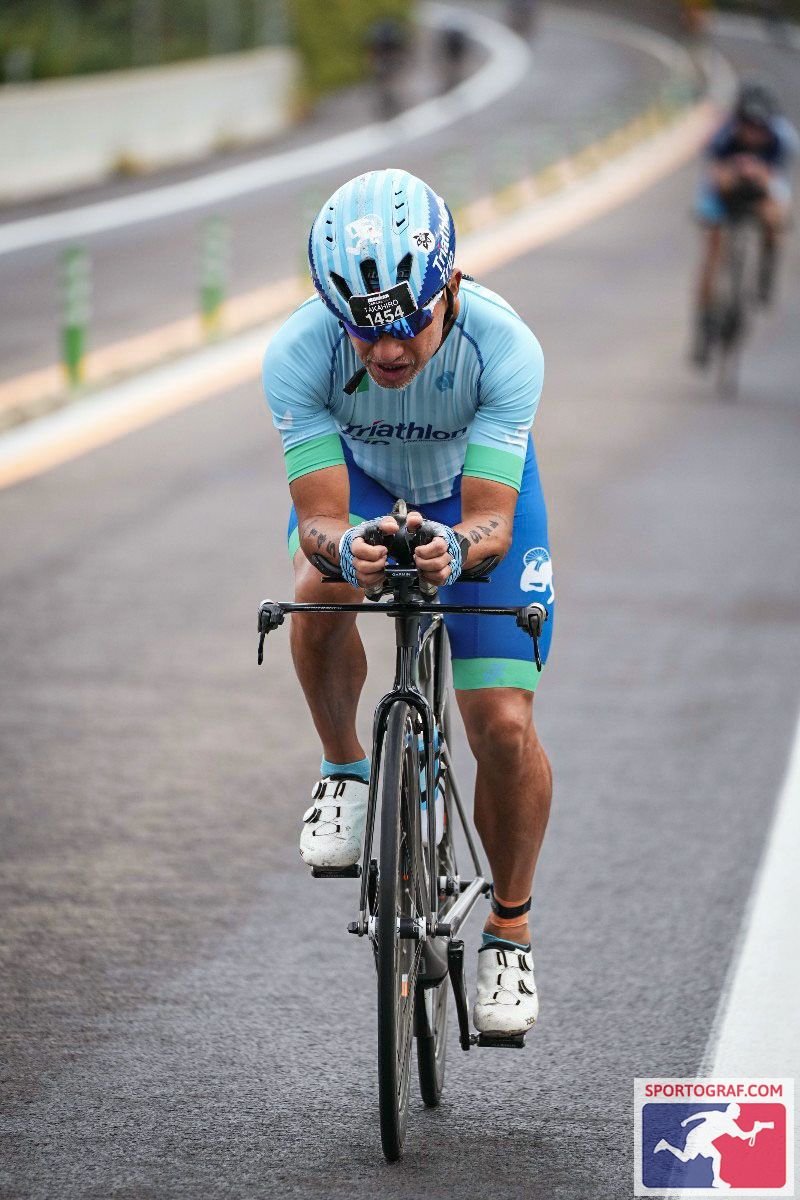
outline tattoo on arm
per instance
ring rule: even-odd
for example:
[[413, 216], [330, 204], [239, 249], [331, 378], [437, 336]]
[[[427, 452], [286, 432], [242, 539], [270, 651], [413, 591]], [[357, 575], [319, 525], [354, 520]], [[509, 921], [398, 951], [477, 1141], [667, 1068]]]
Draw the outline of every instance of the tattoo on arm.
[[475, 527], [467, 531], [466, 535], [472, 544], [476, 545], [484, 539], [490, 537], [495, 530], [500, 526], [501, 522], [500, 517], [492, 516], [487, 524], [478, 523]]
[[327, 556], [334, 562], [338, 562], [338, 541], [334, 539], [330, 533], [317, 527], [309, 521], [304, 523], [301, 533], [301, 540], [305, 538], [313, 538], [316, 543], [317, 551], [324, 551]]

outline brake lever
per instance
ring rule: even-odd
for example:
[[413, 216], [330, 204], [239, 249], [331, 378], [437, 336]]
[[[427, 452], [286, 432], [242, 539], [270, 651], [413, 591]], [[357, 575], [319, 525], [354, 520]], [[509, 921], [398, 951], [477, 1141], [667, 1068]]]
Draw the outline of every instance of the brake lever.
[[276, 629], [284, 623], [285, 614], [280, 604], [266, 599], [260, 604], [258, 619], [258, 628], [259, 636], [257, 662], [262, 666], [264, 642], [266, 635]]
[[532, 639], [537, 670], [540, 674], [542, 670], [542, 661], [539, 646], [539, 639], [544, 624], [548, 619], [548, 611], [544, 606], [538, 603], [533, 604], [517, 609], [516, 622], [517, 626], [524, 630]]

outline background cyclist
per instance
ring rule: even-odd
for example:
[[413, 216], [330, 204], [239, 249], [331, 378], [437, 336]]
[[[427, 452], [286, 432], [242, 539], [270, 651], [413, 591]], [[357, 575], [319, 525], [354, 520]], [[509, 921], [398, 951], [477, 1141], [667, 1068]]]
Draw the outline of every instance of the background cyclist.
[[698, 305], [693, 358], [698, 365], [706, 364], [714, 331], [714, 296], [722, 257], [724, 224], [738, 210], [749, 208], [756, 214], [763, 232], [758, 284], [759, 297], [764, 304], [771, 300], [780, 235], [786, 224], [791, 201], [789, 166], [798, 145], [798, 134], [787, 119], [781, 115], [773, 96], [759, 84], [747, 83], [741, 87], [735, 108], [711, 139], [705, 154], [705, 173], [695, 209], [705, 231], [703, 256], [698, 289]]

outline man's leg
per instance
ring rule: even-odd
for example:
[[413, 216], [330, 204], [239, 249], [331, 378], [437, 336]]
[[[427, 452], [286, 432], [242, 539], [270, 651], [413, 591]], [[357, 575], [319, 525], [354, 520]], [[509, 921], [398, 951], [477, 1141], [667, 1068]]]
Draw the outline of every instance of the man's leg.
[[[358, 702], [367, 672], [366, 656], [356, 625], [356, 614], [314, 614], [293, 614], [290, 624], [290, 642], [295, 669], [322, 744], [324, 757], [331, 763], [354, 763], [364, 758], [366, 754], [356, 734], [356, 715]], [[323, 584], [319, 573], [308, 561], [300, 550], [294, 557], [296, 602], [339, 603], [357, 602], [362, 596], [361, 592], [345, 584]]]
[[723, 250], [723, 232], [721, 224], [706, 224], [703, 228], [703, 245], [701, 266], [699, 277], [694, 336], [691, 354], [693, 362], [700, 367], [706, 366], [710, 357], [710, 351], [714, 333], [714, 310], [713, 305]]
[[712, 1187], [723, 1190], [729, 1189], [731, 1185], [721, 1178], [720, 1172], [722, 1161], [721, 1153], [716, 1147], [712, 1145], [709, 1150], [707, 1157], [711, 1158], [712, 1166]]
[[705, 243], [701, 267], [698, 292], [698, 299], [700, 310], [704, 312], [710, 309], [713, 302], [719, 269], [722, 257], [723, 235], [722, 225], [711, 225], [705, 228]]
[[[487, 854], [497, 895], [501, 903], [517, 906], [530, 896], [533, 876], [548, 820], [552, 791], [552, 775], [549, 762], [536, 734], [532, 720], [533, 694], [518, 688], [488, 688], [456, 691], [457, 698], [471, 748], [477, 762], [475, 801], [475, 824]], [[491, 912], [485, 926], [486, 931], [516, 942], [527, 943], [530, 939], [527, 914], [513, 925], [499, 925]]]
[[781, 238], [787, 216], [787, 206], [777, 199], [771, 197], [759, 204], [758, 211], [762, 234], [761, 255], [759, 265], [758, 294], [762, 303], [767, 304], [771, 301], [774, 291], [775, 274]]
[[665, 1139], [661, 1139], [658, 1144], [654, 1147], [654, 1153], [666, 1149], [683, 1163], [689, 1160], [684, 1150], [680, 1150], [667, 1143]]

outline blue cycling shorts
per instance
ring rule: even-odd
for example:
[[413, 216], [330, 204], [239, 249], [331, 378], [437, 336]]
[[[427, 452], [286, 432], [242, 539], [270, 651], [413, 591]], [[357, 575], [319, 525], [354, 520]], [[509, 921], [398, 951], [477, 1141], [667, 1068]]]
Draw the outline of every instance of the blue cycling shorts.
[[[549, 548], [546, 512], [532, 438], [528, 448], [514, 520], [512, 544], [508, 553], [494, 571], [488, 584], [458, 582], [439, 591], [441, 603], [516, 607], [536, 602], [544, 604], [549, 613], [539, 645], [543, 663], [546, 659], [551, 643], [554, 611], [553, 571]], [[534, 661], [532, 639], [517, 627], [512, 617], [449, 615], [445, 617], [451, 648], [454, 686], [461, 691], [498, 687], [512, 687], [534, 692], [540, 677]], [[350, 481], [350, 521], [354, 523], [390, 514], [396, 498], [359, 468], [345, 445], [344, 450]], [[450, 497], [420, 506], [424, 517], [451, 525], [461, 521], [460, 476]], [[300, 547], [296, 512], [292, 506], [288, 529], [289, 554], [293, 557]]]
[[[728, 219], [728, 213], [722, 196], [710, 181], [704, 181], [698, 189], [695, 198], [695, 217], [700, 223], [710, 226], [723, 225]], [[792, 194], [790, 182], [783, 176], [775, 175], [769, 181], [768, 196], [786, 208], [791, 204]]]

